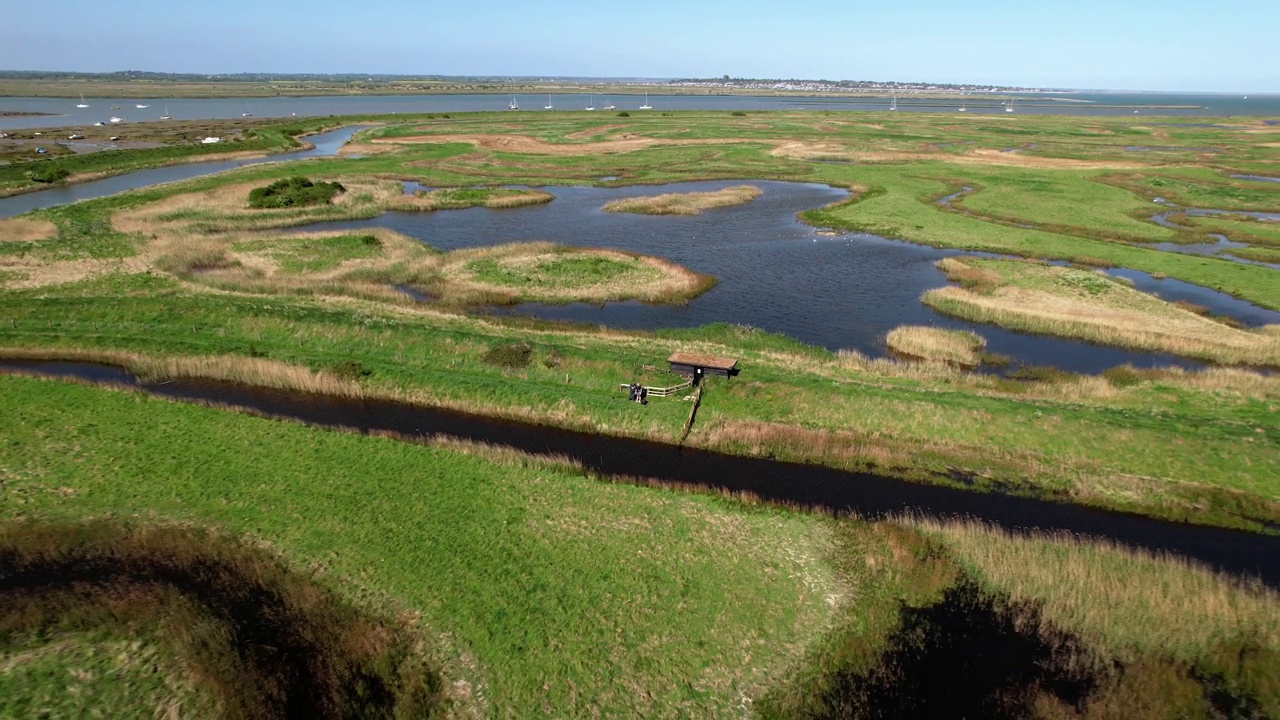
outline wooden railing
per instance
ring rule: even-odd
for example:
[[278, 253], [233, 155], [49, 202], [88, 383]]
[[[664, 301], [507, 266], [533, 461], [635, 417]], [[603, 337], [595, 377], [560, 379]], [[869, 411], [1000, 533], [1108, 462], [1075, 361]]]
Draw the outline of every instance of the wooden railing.
[[[691, 380], [687, 380], [675, 386], [661, 388], [657, 387], [644, 386], [649, 396], [654, 397], [669, 397], [689, 388], [693, 385]], [[630, 389], [630, 384], [626, 383], [620, 383], [620, 389], [626, 391]]]

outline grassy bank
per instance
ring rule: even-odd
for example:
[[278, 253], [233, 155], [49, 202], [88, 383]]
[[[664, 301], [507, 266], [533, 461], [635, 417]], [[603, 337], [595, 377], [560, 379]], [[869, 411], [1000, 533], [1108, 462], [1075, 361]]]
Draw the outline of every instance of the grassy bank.
[[[764, 717], [801, 717], [828, 707], [853, 717], [877, 717], [876, 708], [974, 707], [984, 716], [1052, 717], [1065, 691], [1035, 678], [1084, 677], [1076, 706], [1088, 717], [1108, 717], [1109, 708], [1128, 708], [1128, 717], [1155, 716], [1164, 708], [1207, 717], [1223, 696], [1275, 713], [1280, 695], [1274, 684], [1280, 604], [1273, 592], [1218, 577], [1181, 562], [1071, 540], [1011, 537], [976, 526], [942, 526], [917, 519], [871, 525], [724, 499], [600, 481], [563, 462], [450, 441], [415, 444], [319, 429], [82, 385], [5, 376], [0, 381], [9, 412], [0, 421], [6, 439], [0, 462], [8, 471], [5, 528], [48, 522], [41, 547], [75, 545], [57, 525], [87, 517], [223, 527], [212, 546], [231, 552], [226, 535], [246, 537], [256, 558], [269, 547], [273, 572], [295, 573], [362, 611], [393, 614], [422, 637], [426, 654], [441, 663], [444, 717], [566, 715], [589, 710], [613, 715], [738, 717], [745, 706]], [[128, 638], [107, 623], [88, 626], [98, 635], [64, 644], [7, 644], [3, 661], [27, 694], [50, 685], [30, 681], [37, 662], [61, 674], [95, 649]], [[119, 708], [163, 693], [151, 683], [120, 686]], [[184, 677], [160, 661], [173, 647], [168, 637], [151, 653], [167, 683]], [[160, 535], [135, 546], [197, 550]], [[956, 662], [960, 653], [983, 662]]]
[[[21, 502], [6, 513], [55, 518], [134, 513], [186, 522], [212, 522], [274, 548], [296, 568], [311, 568], [323, 584], [359, 601], [400, 612], [442, 644], [451, 691], [492, 714], [568, 713], [592, 707], [604, 713], [647, 716], [730, 715], [739, 703], [779, 676], [827, 626], [829, 597], [844, 592], [823, 559], [830, 546], [829, 522], [814, 516], [740, 507], [713, 497], [682, 496], [593, 481], [567, 465], [465, 446], [426, 447], [308, 428], [93, 388], [1, 377], [6, 400], [22, 413], [6, 413], [4, 464], [24, 479], [4, 491]], [[92, 412], [103, 424], [87, 426], [78, 419]]]
[[922, 296], [923, 303], [950, 315], [1024, 331], [1084, 339], [1088, 341], [1200, 358], [1220, 363], [1280, 367], [1280, 326], [1265, 326], [1256, 330], [1242, 330], [1141, 292], [1097, 272], [1025, 262], [950, 258], [939, 262], [939, 267], [958, 285], [929, 291]]

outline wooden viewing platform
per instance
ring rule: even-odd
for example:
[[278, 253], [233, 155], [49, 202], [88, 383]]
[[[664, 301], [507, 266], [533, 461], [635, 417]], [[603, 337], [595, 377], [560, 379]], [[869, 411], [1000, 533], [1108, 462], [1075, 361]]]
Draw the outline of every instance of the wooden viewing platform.
[[689, 376], [696, 382], [699, 377], [706, 375], [716, 375], [724, 377], [730, 377], [737, 374], [737, 359], [717, 356], [693, 353], [675, 352], [668, 359], [671, 371], [681, 375]]

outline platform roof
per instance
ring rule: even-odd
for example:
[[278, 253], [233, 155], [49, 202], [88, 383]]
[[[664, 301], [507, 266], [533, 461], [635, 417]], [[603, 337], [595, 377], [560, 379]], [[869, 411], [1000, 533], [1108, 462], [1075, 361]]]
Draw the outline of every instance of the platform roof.
[[668, 363], [730, 371], [736, 366], [737, 359], [703, 354], [675, 352], [668, 359]]

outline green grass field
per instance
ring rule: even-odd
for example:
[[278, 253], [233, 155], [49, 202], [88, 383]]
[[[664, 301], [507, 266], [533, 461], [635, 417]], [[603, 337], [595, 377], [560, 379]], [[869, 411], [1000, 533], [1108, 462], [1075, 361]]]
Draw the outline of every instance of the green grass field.
[[[964, 576], [1016, 599], [1047, 600], [1043, 616], [1128, 670], [1099, 670], [1099, 707], [1175, 687], [1182, 712], [1205, 712], [1198, 672], [1223, 674], [1230, 692], [1273, 712], [1280, 704], [1280, 690], [1269, 680], [1280, 652], [1280, 603], [1271, 592], [1222, 580], [1187, 565], [1063, 539], [1018, 540], [974, 526], [876, 525], [586, 477], [571, 466], [485, 447], [446, 443], [427, 446], [314, 428], [72, 383], [0, 376], [7, 412], [0, 420], [6, 501], [0, 520], [107, 518], [217, 526], [283, 557], [287, 564], [364, 608], [411, 620], [448, 687], [444, 716], [613, 715], [655, 717], [738, 717], [751, 706], [764, 717], [791, 717], [842, 698], [840, 678], [869, 670], [896, 633], [901, 606], [928, 608]], [[136, 717], [178, 705], [186, 715], [207, 706], [153, 635], [124, 636], [105, 630], [47, 638], [0, 637], [0, 681], [6, 709], [18, 714], [35, 706]], [[1137, 632], [1142, 627], [1172, 628], [1190, 622], [1193, 633]], [[1235, 665], [1235, 649], [1247, 639], [1252, 655]], [[1056, 572], [1080, 585], [1075, 591], [1052, 583]], [[1029, 561], [1040, 570], [1031, 579], [1014, 570]]]

